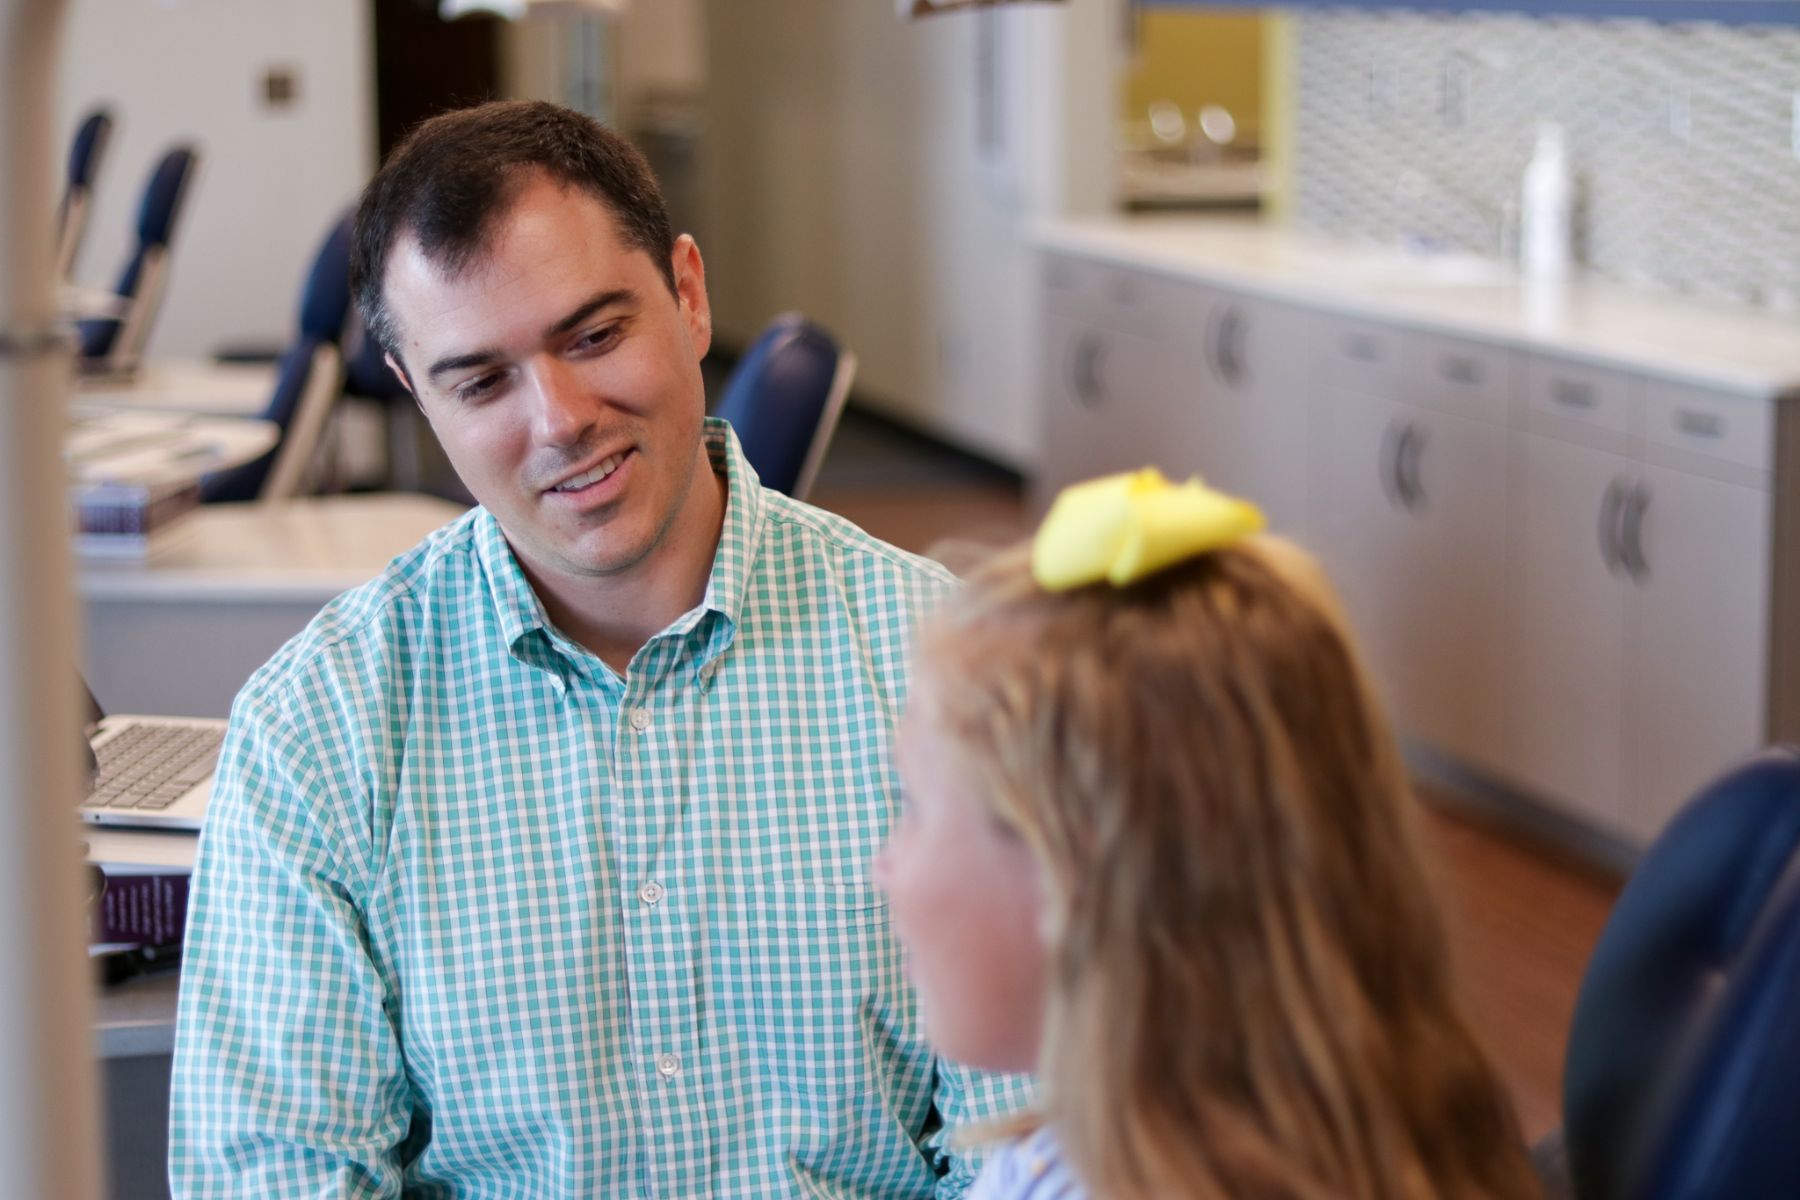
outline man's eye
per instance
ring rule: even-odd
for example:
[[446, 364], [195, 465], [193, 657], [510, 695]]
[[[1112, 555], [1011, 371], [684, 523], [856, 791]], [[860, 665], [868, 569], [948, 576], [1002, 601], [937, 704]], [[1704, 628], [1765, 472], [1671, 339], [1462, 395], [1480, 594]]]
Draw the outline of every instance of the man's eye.
[[458, 386], [454, 393], [458, 400], [467, 401], [481, 398], [498, 386], [499, 378], [498, 373], [490, 373], [475, 378]]
[[613, 324], [586, 333], [577, 340], [574, 348], [579, 351], [588, 351], [605, 349], [617, 341], [620, 332], [619, 325]]

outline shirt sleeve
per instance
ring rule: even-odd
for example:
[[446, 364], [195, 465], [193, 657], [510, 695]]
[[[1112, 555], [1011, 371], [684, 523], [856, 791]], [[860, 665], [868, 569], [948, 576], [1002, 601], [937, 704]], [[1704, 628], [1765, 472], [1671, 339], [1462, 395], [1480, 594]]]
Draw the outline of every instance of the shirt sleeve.
[[1017, 1115], [1031, 1107], [1033, 1099], [1032, 1081], [1025, 1075], [1003, 1075], [974, 1071], [940, 1059], [937, 1064], [934, 1106], [938, 1119], [925, 1141], [924, 1150], [936, 1165], [940, 1176], [934, 1200], [964, 1200], [982, 1167], [983, 1151], [963, 1147], [956, 1137], [958, 1131]]
[[255, 684], [238, 700], [223, 750], [196, 869], [184, 949], [171, 1098], [169, 1178], [174, 1197], [395, 1197], [401, 1193], [403, 1146], [412, 1127], [412, 1099], [396, 1029], [395, 998], [368, 951], [360, 897], [368, 870], [368, 848], [343, 827], [356, 786], [350, 772], [332, 769], [343, 743], [255, 692]]

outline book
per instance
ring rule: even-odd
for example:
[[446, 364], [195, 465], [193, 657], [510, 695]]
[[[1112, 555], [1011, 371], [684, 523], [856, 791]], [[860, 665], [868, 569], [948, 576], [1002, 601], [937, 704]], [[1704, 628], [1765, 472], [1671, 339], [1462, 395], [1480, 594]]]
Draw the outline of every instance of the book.
[[72, 487], [70, 496], [77, 553], [95, 555], [143, 556], [167, 540], [170, 530], [200, 504], [200, 484], [197, 478], [151, 481], [98, 481]]
[[92, 909], [91, 943], [99, 945], [171, 946], [181, 942], [185, 928], [190, 878], [187, 873], [126, 873], [104, 872], [104, 886]]

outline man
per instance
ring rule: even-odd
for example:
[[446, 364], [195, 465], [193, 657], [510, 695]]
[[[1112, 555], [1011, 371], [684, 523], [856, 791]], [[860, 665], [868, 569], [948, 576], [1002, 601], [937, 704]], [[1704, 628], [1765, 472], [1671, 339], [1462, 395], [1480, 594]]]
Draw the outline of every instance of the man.
[[885, 911], [865, 872], [898, 803], [887, 744], [904, 696], [907, 629], [949, 578], [833, 517], [759, 488], [727, 427], [704, 419], [699, 363], [711, 340], [702, 259], [691, 237], [674, 238], [653, 180], [636, 152], [589, 120], [551, 105], [509, 103], [452, 113], [421, 126], [368, 187], [359, 212], [352, 274], [361, 310], [480, 506], [332, 605], [252, 678], [236, 702], [201, 851], [184, 967], [172, 1106], [171, 1179], [176, 1196], [734, 1197], [960, 1195], [972, 1166], [945, 1146], [945, 1129], [1017, 1108], [1021, 1086], [939, 1064], [924, 1046]]

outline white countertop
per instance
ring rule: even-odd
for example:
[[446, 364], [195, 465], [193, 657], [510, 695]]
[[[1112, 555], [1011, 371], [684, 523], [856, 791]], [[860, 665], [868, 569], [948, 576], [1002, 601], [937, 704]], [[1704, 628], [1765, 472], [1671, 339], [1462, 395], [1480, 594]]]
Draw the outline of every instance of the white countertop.
[[1562, 286], [1533, 287], [1497, 261], [1458, 254], [1428, 256], [1311, 235], [1250, 218], [1120, 216], [1040, 222], [1033, 234], [1039, 247], [1350, 315], [1533, 349], [1762, 396], [1800, 393], [1800, 316], [1708, 303], [1633, 289], [1578, 274]]

